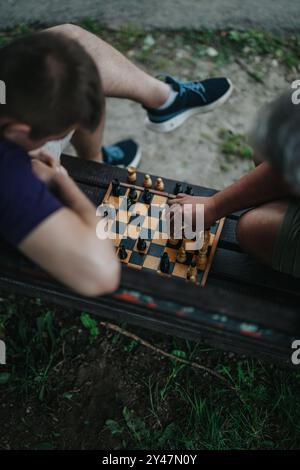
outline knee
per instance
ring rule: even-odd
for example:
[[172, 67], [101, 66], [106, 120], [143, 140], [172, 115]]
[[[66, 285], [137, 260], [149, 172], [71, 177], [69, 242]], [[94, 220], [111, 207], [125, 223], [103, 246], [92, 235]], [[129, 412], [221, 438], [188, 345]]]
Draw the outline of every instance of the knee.
[[247, 246], [249, 245], [249, 240], [251, 240], [251, 231], [253, 224], [253, 218], [251, 212], [251, 211], [242, 215], [239, 220], [236, 227], [236, 238], [239, 244], [243, 249], [247, 250]]
[[48, 31], [54, 32], [56, 33], [60, 33], [72, 38], [76, 37], [81, 33], [79, 32], [84, 31], [82, 27], [69, 23], [66, 23], [59, 25], [49, 28]]

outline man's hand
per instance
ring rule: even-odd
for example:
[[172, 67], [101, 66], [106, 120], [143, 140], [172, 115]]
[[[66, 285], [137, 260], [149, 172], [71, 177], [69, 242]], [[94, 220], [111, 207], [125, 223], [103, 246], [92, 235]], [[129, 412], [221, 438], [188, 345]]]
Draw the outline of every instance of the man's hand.
[[39, 157], [32, 157], [32, 169], [36, 176], [51, 188], [53, 187], [58, 173], [68, 174], [64, 167], [57, 162], [50, 154], [44, 152], [39, 154]]
[[202, 205], [204, 206], [204, 221], [205, 229], [209, 228], [218, 218], [214, 198], [212, 197], [201, 197], [191, 196], [184, 194], [178, 194], [176, 199], [169, 200], [170, 210], [170, 217], [171, 223], [177, 211], [183, 211], [189, 218], [188, 220], [193, 220], [193, 230], [195, 229], [195, 225], [197, 210], [198, 210], [197, 206]]
[[56, 158], [52, 155], [44, 150], [43, 148], [40, 148], [29, 152], [29, 154], [32, 159], [36, 159], [41, 161], [51, 167], [61, 166], [60, 165], [60, 164]]

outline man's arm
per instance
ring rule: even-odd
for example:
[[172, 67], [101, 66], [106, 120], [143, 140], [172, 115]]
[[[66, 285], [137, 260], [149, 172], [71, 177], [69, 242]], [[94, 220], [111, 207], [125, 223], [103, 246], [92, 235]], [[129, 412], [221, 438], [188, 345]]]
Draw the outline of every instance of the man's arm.
[[257, 206], [263, 203], [283, 198], [292, 193], [291, 190], [283, 180], [278, 171], [271, 166], [267, 161], [258, 166], [252, 171], [228, 187], [214, 195], [213, 199], [217, 216], [218, 219], [238, 210]]
[[269, 163], [265, 162], [258, 166], [252, 171], [231, 185], [215, 194], [213, 197], [194, 197], [183, 195], [179, 195], [176, 199], [169, 201], [172, 205], [177, 204], [182, 205], [187, 204], [192, 205], [193, 214], [197, 209], [197, 204], [204, 204], [204, 221], [206, 227], [210, 226], [217, 220], [239, 210], [257, 206], [266, 202], [283, 198], [292, 193], [291, 190], [279, 174]]
[[33, 165], [34, 171], [43, 181], [47, 182], [58, 198], [67, 206], [55, 212], [30, 233], [19, 245], [19, 249], [27, 256], [42, 267], [56, 278], [81, 294], [94, 296], [112, 292], [118, 287], [120, 276], [120, 267], [111, 240], [99, 240], [96, 235], [96, 226], [100, 219], [96, 215], [96, 209], [90, 202], [66, 173], [51, 169], [37, 160]]

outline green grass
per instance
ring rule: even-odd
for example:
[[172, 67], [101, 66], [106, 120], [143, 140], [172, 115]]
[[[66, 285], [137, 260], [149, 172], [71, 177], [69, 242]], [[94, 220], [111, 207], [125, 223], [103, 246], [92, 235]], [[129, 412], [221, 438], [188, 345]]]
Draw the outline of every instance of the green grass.
[[[133, 23], [125, 24], [116, 32], [103, 27], [100, 23], [91, 18], [87, 18], [79, 24], [91, 32], [101, 37], [125, 54], [129, 53], [131, 58], [149, 66], [154, 66], [162, 69], [171, 65], [175, 57], [177, 65], [183, 67], [192, 66], [197, 58], [205, 58], [212, 61], [215, 65], [217, 70], [225, 64], [234, 61], [238, 56], [251, 65], [256, 57], [275, 59], [289, 70], [299, 70], [300, 52], [300, 33], [272, 33], [257, 29], [251, 29], [244, 31], [231, 30], [225, 31], [214, 31], [206, 30], [202, 31], [186, 30], [164, 31], [155, 30], [150, 32]], [[0, 33], [0, 45], [7, 43], [11, 38], [18, 37], [31, 31], [32, 27], [22, 24], [13, 30]], [[250, 70], [254, 80], [263, 81], [262, 73], [258, 68], [258, 64], [254, 64]], [[177, 50], [186, 48], [192, 51], [191, 57], [179, 59], [174, 56]], [[208, 46], [216, 49], [218, 53], [215, 57], [208, 57], [207, 52]]]
[[225, 156], [227, 161], [232, 162], [236, 158], [252, 160], [253, 156], [253, 150], [247, 143], [247, 139], [245, 135], [239, 133], [235, 133], [228, 129], [220, 129], [218, 135], [221, 140], [219, 147], [220, 152]]
[[[163, 360], [135, 342], [118, 334], [107, 334], [90, 315], [65, 311], [35, 300], [13, 297], [7, 297], [0, 302], [0, 336], [6, 340], [8, 364], [0, 371], [0, 391], [3, 404], [6, 400], [34, 404], [36, 412], [45, 409], [55, 416], [56, 409], [53, 397], [72, 406], [74, 399], [80, 400], [80, 393], [69, 390], [58, 364], [69, 359], [74, 364], [79, 356], [84, 363], [91, 347], [100, 348], [103, 341], [107, 341], [117, 358], [109, 353], [106, 359], [111, 364], [110, 370], [116, 362], [126, 372], [122, 380], [131, 382], [133, 374], [137, 382], [131, 389], [137, 398], [135, 404], [128, 402], [117, 417], [107, 418], [103, 427], [99, 430], [102, 444], [109, 437], [109, 448], [164, 449], [290, 449], [300, 448], [300, 405], [299, 398], [300, 372], [285, 371], [258, 361], [242, 359], [236, 356], [230, 357], [220, 351], [191, 342], [155, 335], [155, 340], [160, 346], [180, 357], [196, 361], [214, 369], [234, 384], [235, 392], [208, 374], [204, 374], [176, 361]], [[59, 447], [61, 432], [59, 426], [42, 435], [39, 442], [33, 445], [52, 448]], [[82, 328], [88, 333], [78, 349], [69, 339]], [[29, 441], [19, 443], [20, 447], [33, 446], [29, 435]], [[33, 435], [41, 435], [40, 429], [35, 425]], [[17, 427], [22, 428], [23, 422], [18, 422]], [[1, 379], [6, 373], [6, 381]], [[147, 336], [146, 330], [141, 336]], [[145, 361], [150, 354], [150, 361]], [[11, 432], [19, 432], [18, 428]]]

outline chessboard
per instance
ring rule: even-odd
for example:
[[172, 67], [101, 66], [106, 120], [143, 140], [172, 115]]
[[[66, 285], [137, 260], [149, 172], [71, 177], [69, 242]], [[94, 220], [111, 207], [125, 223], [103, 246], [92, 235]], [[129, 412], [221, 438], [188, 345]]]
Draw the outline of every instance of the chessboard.
[[[193, 196], [193, 190], [191, 186], [184, 187], [178, 182], [174, 188], [173, 194], [165, 193], [163, 179], [158, 177], [153, 189], [150, 175], [145, 175], [143, 187], [135, 185], [136, 179], [135, 169], [131, 167], [128, 171], [128, 182], [121, 182], [115, 179], [110, 183], [101, 205], [114, 208], [114, 217], [108, 219], [108, 230], [116, 248], [118, 256], [121, 262], [136, 270], [150, 271], [155, 272], [159, 275], [180, 278], [204, 287], [212, 264], [225, 219], [222, 219], [205, 231], [203, 237], [204, 241], [201, 250], [188, 250], [190, 240], [183, 239], [178, 240], [168, 237], [165, 213], [162, 209], [179, 193], [184, 192]], [[131, 212], [130, 206], [134, 206], [135, 210]], [[107, 209], [103, 215], [108, 216]]]

